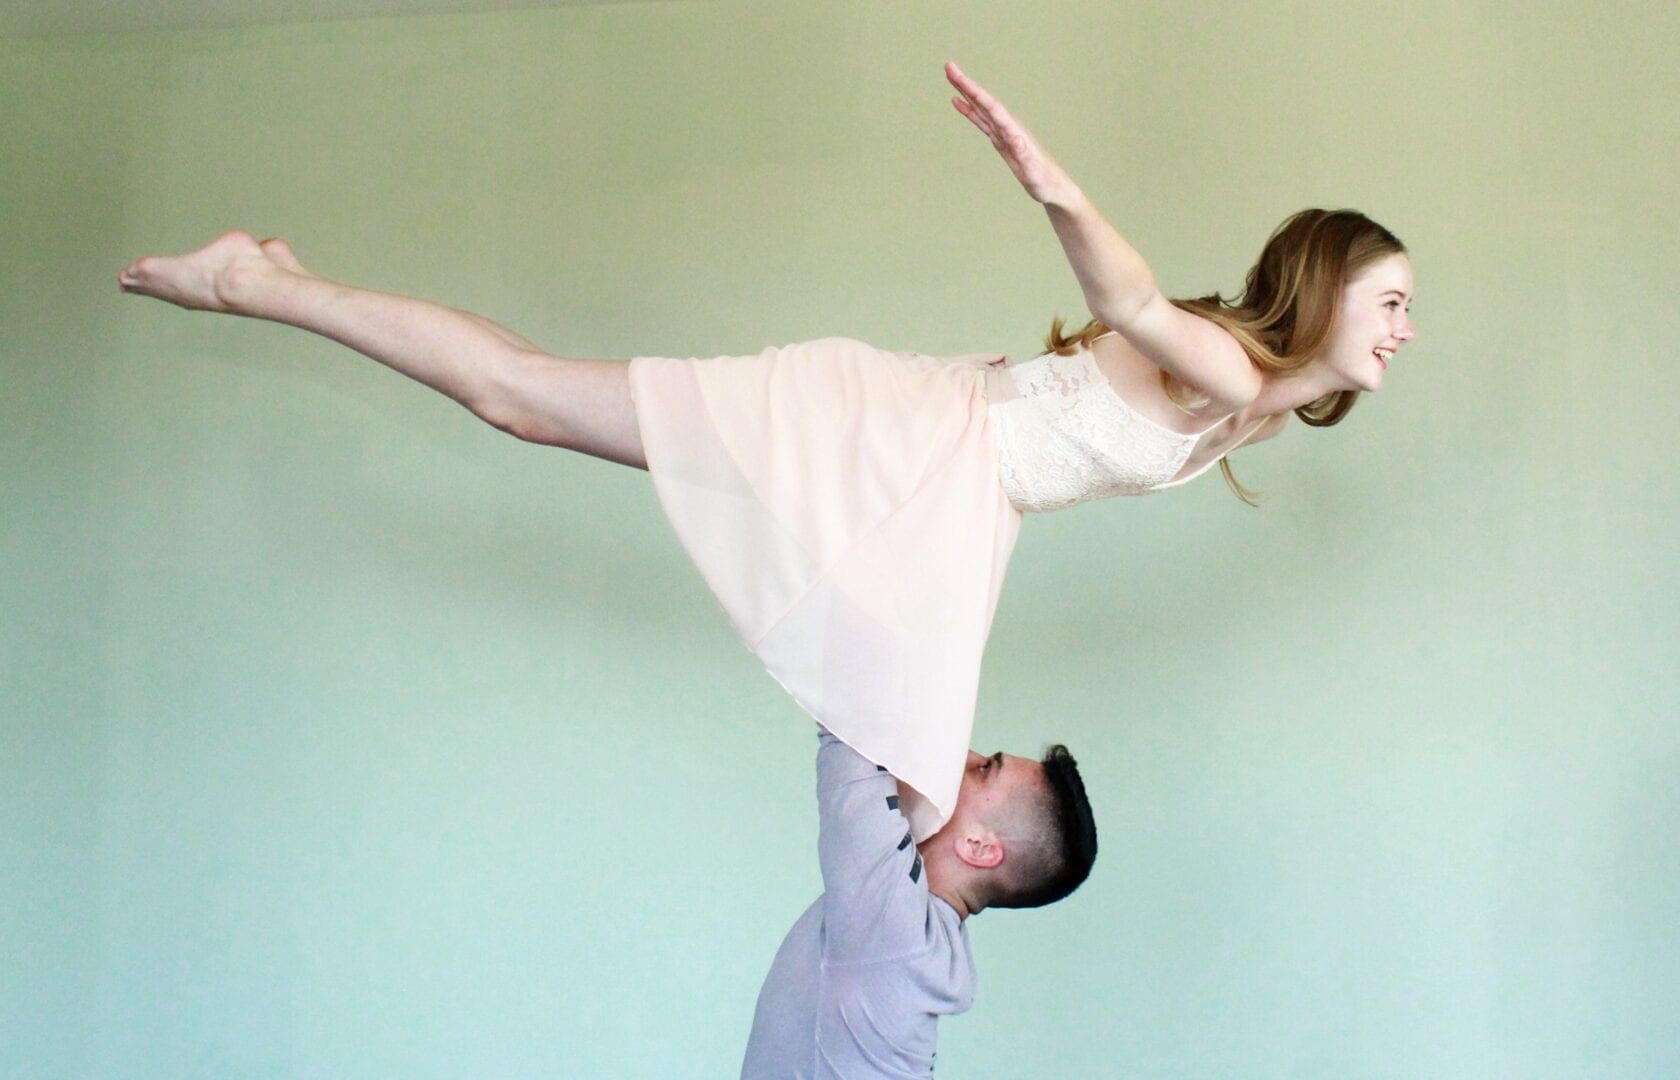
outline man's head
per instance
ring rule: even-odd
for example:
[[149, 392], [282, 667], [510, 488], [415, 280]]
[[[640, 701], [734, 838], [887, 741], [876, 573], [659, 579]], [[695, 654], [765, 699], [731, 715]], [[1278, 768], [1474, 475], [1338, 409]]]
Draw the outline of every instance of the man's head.
[[1065, 746], [1053, 745], [1040, 761], [1000, 753], [987, 757], [970, 751], [955, 811], [946, 825], [919, 845], [928, 869], [930, 889], [967, 915], [989, 907], [1025, 908], [1045, 905], [1065, 897], [1087, 878], [1096, 854], [1097, 844], [1094, 819], [1076, 763]]

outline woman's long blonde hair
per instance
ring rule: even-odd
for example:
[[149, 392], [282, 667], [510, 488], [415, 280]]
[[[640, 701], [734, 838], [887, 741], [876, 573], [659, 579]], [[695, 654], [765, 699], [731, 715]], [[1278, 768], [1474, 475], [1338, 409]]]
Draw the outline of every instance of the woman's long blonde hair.
[[[1355, 210], [1306, 209], [1289, 217], [1272, 233], [1246, 278], [1243, 294], [1229, 301], [1218, 294], [1172, 301], [1177, 307], [1211, 320], [1229, 332], [1261, 371], [1274, 374], [1291, 372], [1305, 365], [1330, 336], [1344, 284], [1372, 262], [1407, 249], [1390, 231]], [[1326, 427], [1337, 423], [1352, 409], [1360, 391], [1333, 391], [1293, 411], [1309, 426]], [[1054, 319], [1046, 347], [1065, 356], [1086, 347], [1110, 329], [1094, 319], [1072, 335], [1063, 334], [1063, 319]], [[1183, 385], [1162, 371], [1163, 386], [1171, 401], [1192, 409], [1199, 404]], [[1236, 480], [1226, 457], [1219, 464], [1229, 487], [1246, 502], [1254, 506], [1256, 498]]]

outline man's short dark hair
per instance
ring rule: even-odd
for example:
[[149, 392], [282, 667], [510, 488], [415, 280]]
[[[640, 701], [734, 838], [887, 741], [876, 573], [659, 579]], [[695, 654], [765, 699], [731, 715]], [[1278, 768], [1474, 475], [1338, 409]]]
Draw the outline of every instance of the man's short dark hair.
[[1005, 908], [1030, 908], [1054, 903], [1072, 893], [1088, 876], [1098, 850], [1095, 820], [1076, 761], [1064, 744], [1051, 745], [1041, 760], [1044, 782], [1042, 795], [1024, 816], [1029, 849], [1021, 852], [1019, 840], [1011, 855], [1019, 871], [988, 905]]

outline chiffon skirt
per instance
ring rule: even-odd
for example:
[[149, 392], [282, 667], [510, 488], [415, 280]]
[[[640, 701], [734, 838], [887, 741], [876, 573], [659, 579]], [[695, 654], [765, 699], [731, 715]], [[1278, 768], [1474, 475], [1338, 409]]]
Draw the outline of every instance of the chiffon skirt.
[[969, 747], [982, 654], [1021, 517], [1002, 492], [987, 408], [987, 367], [996, 355], [946, 358], [880, 351], [859, 341], [830, 338], [742, 356], [697, 360], [638, 358], [630, 365], [630, 384], [647, 461], [657, 496], [680, 541], [746, 643], [806, 712], [865, 757], [888, 770], [906, 787], [904, 806], [918, 841], [938, 829], [954, 810]]

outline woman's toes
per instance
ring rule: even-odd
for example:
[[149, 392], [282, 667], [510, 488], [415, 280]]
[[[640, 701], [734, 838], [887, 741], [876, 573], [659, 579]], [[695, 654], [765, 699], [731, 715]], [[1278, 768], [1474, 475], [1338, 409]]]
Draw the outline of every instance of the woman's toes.
[[136, 260], [119, 272], [119, 283], [126, 288], [138, 284], [144, 276], [148, 258], [142, 258]]

